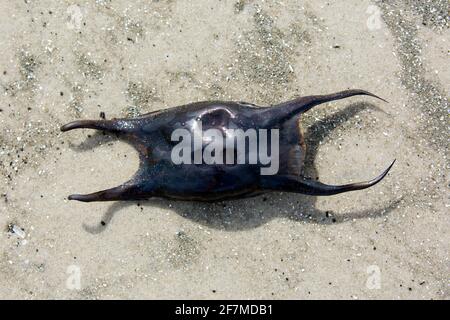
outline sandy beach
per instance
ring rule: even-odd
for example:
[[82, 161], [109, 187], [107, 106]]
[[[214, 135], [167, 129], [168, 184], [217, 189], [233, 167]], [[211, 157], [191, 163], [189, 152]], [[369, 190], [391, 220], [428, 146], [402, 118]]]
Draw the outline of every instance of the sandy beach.
[[[0, 299], [440, 299], [450, 299], [449, 133], [450, 51], [449, 4], [447, 0], [344, 1], [304, 0], [258, 1], [254, 0], [64, 1], [0, 1], [0, 180]], [[152, 199], [147, 201], [83, 203], [66, 199], [71, 193], [88, 193], [113, 187], [131, 178], [139, 164], [138, 154], [131, 146], [111, 136], [87, 129], [61, 133], [60, 126], [76, 119], [99, 119], [102, 111], [107, 118], [135, 116], [196, 101], [211, 100], [242, 101], [267, 106], [305, 95], [325, 94], [347, 89], [365, 89], [386, 99], [388, 103], [369, 97], [359, 96], [317, 106], [302, 118], [307, 148], [305, 175], [333, 185], [373, 179], [396, 158], [396, 163], [384, 181], [369, 189], [327, 197], [318, 197], [285, 193], [269, 193], [254, 198], [214, 203], [202, 203]]]

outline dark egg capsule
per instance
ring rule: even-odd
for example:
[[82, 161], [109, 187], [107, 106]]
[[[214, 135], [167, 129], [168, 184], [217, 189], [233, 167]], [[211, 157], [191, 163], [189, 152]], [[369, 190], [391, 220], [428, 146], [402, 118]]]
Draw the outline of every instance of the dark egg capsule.
[[[69, 123], [61, 127], [62, 131], [84, 128], [100, 130], [115, 134], [135, 147], [139, 154], [140, 160], [139, 169], [129, 181], [117, 187], [85, 195], [78, 194], [70, 195], [68, 199], [87, 202], [98, 201], [135, 200], [159, 197], [174, 199], [201, 201], [215, 201], [248, 197], [271, 191], [291, 192], [319, 196], [331, 195], [368, 188], [380, 182], [387, 174], [395, 161], [379, 176], [370, 181], [341, 185], [328, 185], [317, 181], [305, 179], [301, 175], [306, 148], [300, 124], [300, 118], [303, 113], [320, 104], [357, 95], [366, 95], [382, 99], [366, 91], [360, 90], [347, 90], [327, 95], [305, 96], [270, 107], [259, 107], [249, 103], [214, 101], [193, 103], [168, 109], [152, 112], [136, 118], [89, 120], [80, 120]], [[251, 140], [256, 137], [257, 141], [257, 149], [252, 148]], [[265, 148], [271, 152], [261, 152]], [[185, 148], [180, 147], [183, 142]]]

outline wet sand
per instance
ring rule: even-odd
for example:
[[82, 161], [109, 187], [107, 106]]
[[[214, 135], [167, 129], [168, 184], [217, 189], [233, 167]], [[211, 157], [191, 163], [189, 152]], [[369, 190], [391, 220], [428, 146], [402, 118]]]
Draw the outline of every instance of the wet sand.
[[[194, 1], [160, 1], [21, 1], [0, 3], [0, 91], [0, 171], [1, 175], [0, 224], [0, 298], [44, 299], [48, 298], [89, 299], [125, 298], [362, 299], [449, 299], [449, 139], [448, 94], [450, 89], [448, 1], [367, 1]], [[194, 101], [211, 100], [237, 100], [269, 106], [301, 95], [324, 94], [352, 88], [366, 89], [386, 99], [389, 104], [369, 97], [355, 97], [319, 106], [304, 115], [303, 124], [308, 150], [304, 174], [330, 184], [350, 183], [374, 178], [396, 158], [396, 165], [383, 181], [371, 189], [328, 197], [314, 197], [276, 192], [250, 199], [209, 204], [155, 199], [141, 202], [85, 203], [66, 200], [70, 193], [88, 193], [118, 185], [132, 176], [138, 166], [138, 154], [127, 144], [89, 129], [60, 133], [59, 126], [75, 119], [97, 119], [102, 111], [107, 118], [133, 116]]]

